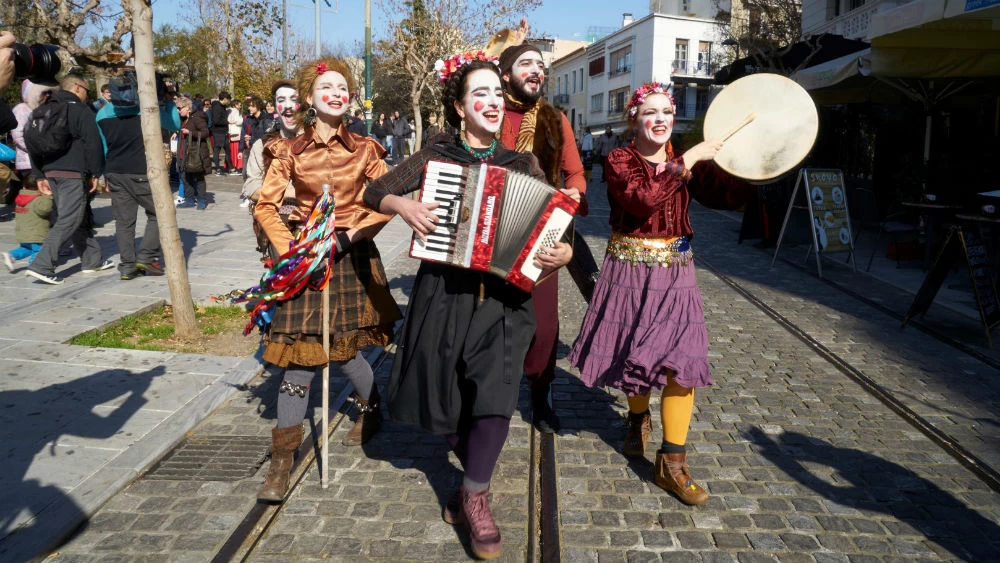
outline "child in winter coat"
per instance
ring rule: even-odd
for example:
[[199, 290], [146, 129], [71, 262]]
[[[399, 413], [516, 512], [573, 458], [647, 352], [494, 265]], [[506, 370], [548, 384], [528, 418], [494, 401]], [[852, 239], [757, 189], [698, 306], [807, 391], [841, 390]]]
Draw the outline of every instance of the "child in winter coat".
[[23, 179], [23, 186], [15, 201], [15, 233], [19, 246], [8, 252], [0, 253], [7, 269], [12, 272], [15, 268], [15, 261], [28, 257], [29, 265], [41, 249], [50, 227], [50, 216], [53, 209], [53, 199], [51, 195], [41, 194], [38, 190], [35, 178], [29, 175]]

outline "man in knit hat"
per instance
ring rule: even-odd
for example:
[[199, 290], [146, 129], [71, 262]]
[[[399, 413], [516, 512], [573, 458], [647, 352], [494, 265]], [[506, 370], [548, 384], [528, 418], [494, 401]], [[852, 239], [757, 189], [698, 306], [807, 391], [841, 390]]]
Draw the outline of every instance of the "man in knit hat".
[[[548, 182], [581, 202], [579, 214], [584, 216], [588, 211], [585, 197], [586, 183], [583, 166], [578, 153], [571, 125], [565, 115], [555, 109], [541, 97], [545, 80], [544, 63], [539, 48], [528, 43], [509, 47], [500, 54], [499, 63], [505, 93], [505, 112], [501, 132], [501, 142], [509, 148], [522, 152], [530, 152], [536, 155]], [[558, 315], [558, 275], [554, 273], [536, 285], [532, 293], [537, 325], [535, 334], [525, 361], [524, 369], [531, 386], [533, 424], [541, 432], [552, 433], [559, 431], [559, 422], [549, 403], [549, 392], [555, 373], [555, 359], [559, 328]]]

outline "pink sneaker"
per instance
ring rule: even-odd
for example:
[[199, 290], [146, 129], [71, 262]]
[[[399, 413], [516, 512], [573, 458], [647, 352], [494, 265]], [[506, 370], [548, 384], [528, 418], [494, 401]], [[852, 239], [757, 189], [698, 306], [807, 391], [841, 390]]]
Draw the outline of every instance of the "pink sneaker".
[[482, 559], [495, 559], [501, 555], [502, 543], [500, 532], [491, 514], [489, 503], [489, 489], [476, 492], [470, 492], [463, 487], [461, 491], [462, 503], [462, 511], [466, 525], [469, 530], [472, 549], [476, 556]]

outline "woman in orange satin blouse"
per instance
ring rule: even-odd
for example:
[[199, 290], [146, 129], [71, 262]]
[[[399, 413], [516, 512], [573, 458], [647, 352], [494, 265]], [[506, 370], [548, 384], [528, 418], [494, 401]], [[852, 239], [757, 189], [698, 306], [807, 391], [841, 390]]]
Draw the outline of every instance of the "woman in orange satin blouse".
[[[348, 111], [353, 82], [347, 67], [341, 60], [324, 58], [301, 67], [297, 81], [300, 117], [305, 130], [299, 137], [278, 139], [266, 146], [264, 160], [269, 162], [254, 216], [279, 254], [288, 251], [296, 224], [305, 220], [325, 184], [329, 184], [336, 202], [335, 213], [337, 250], [331, 265], [331, 345], [329, 357], [324, 354], [322, 343], [321, 292], [307, 289], [293, 299], [278, 303], [265, 340], [264, 360], [285, 369], [277, 400], [277, 426], [272, 431], [272, 462], [258, 499], [279, 503], [287, 492], [293, 454], [302, 440], [302, 423], [308, 404], [309, 389], [318, 368], [328, 361], [335, 361], [354, 387], [360, 413], [357, 422], [344, 439], [345, 445], [360, 445], [378, 430], [382, 419], [378, 409], [379, 395], [371, 368], [359, 351], [366, 346], [384, 346], [391, 341], [393, 324], [402, 316], [389, 292], [381, 259], [372, 239], [391, 217], [370, 210], [362, 201], [365, 182], [386, 173], [385, 151], [376, 140], [349, 132], [342, 119]], [[294, 187], [298, 208], [289, 218], [291, 230], [278, 215], [289, 180]]]

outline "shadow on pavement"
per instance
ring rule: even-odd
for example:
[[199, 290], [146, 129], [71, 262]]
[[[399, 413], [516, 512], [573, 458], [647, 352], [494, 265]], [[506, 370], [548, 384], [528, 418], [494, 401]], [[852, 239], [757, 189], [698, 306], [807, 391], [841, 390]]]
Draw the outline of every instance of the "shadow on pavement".
[[[0, 526], [3, 536], [0, 540], [0, 561], [15, 563], [32, 560], [39, 553], [29, 553], [24, 544], [52, 534], [39, 531], [59, 525], [52, 521], [76, 525], [88, 517], [76, 503], [56, 485], [42, 484], [53, 476], [30, 476], [31, 467], [38, 455], [64, 458], [63, 471], [74, 471], [74, 454], [83, 446], [65, 446], [56, 444], [64, 436], [100, 440], [114, 437], [135, 413], [148, 402], [144, 394], [149, 389], [152, 379], [165, 373], [165, 366], [159, 366], [137, 374], [124, 369], [103, 370], [92, 375], [36, 389], [14, 389], [0, 392], [0, 427], [5, 429], [3, 436], [5, 464], [0, 483], [3, 491], [0, 495]], [[94, 410], [101, 406], [114, 409], [105, 415]], [[52, 546], [32, 545], [39, 550]], [[113, 402], [124, 397], [118, 405]]]
[[[754, 449], [788, 475], [824, 498], [840, 505], [863, 511], [883, 513], [911, 527], [952, 554], [956, 559], [976, 562], [1000, 561], [1000, 527], [931, 481], [900, 465], [861, 450], [837, 447], [823, 440], [794, 432], [786, 432], [780, 436], [769, 436], [758, 428], [753, 428], [746, 437], [754, 444]], [[828, 467], [834, 471], [832, 480], [827, 480], [810, 471], [809, 466]]]

